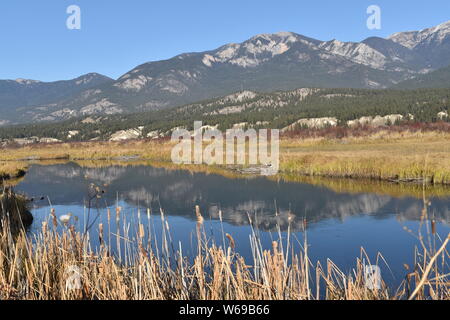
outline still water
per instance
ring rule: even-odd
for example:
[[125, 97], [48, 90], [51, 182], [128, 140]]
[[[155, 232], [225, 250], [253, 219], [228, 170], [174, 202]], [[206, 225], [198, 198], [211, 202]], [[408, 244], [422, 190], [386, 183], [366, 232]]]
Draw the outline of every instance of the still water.
[[[86, 220], [88, 215], [92, 242], [98, 241], [96, 234], [99, 222], [107, 226], [107, 208], [111, 208], [112, 216], [116, 214], [116, 205], [121, 207], [121, 221], [129, 226], [128, 235], [132, 238], [136, 238], [138, 216], [145, 224], [147, 212], [151, 212], [151, 227], [157, 237], [161, 235], [160, 211], [162, 207], [169, 226], [171, 241], [177, 249], [181, 243], [185, 255], [192, 255], [196, 249], [196, 224], [195, 206], [199, 205], [205, 221], [203, 226], [208, 237], [219, 245], [227, 241], [222, 235], [227, 232], [235, 239], [236, 251], [251, 262], [251, 248], [249, 238], [251, 233], [250, 216], [254, 227], [260, 231], [263, 246], [270, 250], [272, 241], [280, 236], [285, 239], [289, 228], [293, 241], [303, 245], [305, 218], [309, 255], [313, 263], [319, 261], [325, 265], [327, 257], [348, 274], [355, 266], [356, 259], [364, 248], [372, 262], [376, 261], [379, 251], [390, 266], [388, 268], [381, 261], [384, 281], [394, 285], [399, 284], [406, 274], [404, 264], [413, 265], [414, 249], [418, 244], [417, 238], [424, 199], [392, 190], [397, 186], [388, 184], [389, 192], [365, 191], [345, 191], [330, 187], [261, 177], [249, 177], [227, 178], [220, 175], [166, 169], [143, 165], [120, 165], [104, 167], [83, 167], [74, 163], [52, 165], [33, 165], [23, 180], [15, 189], [35, 199], [32, 212], [35, 219], [30, 231], [32, 233], [41, 228], [42, 222], [49, 219], [50, 208], [54, 208], [57, 216], [73, 213], [72, 221], [81, 230], [86, 227]], [[450, 189], [446, 194], [445, 190], [430, 198], [429, 215], [437, 221], [437, 233], [444, 238], [450, 231]], [[92, 199], [90, 214], [88, 209], [89, 187], [92, 183], [106, 192], [99, 198]], [[114, 218], [110, 229], [116, 230]], [[223, 224], [219, 218], [219, 209], [222, 213]], [[361, 183], [345, 181], [347, 185]]]

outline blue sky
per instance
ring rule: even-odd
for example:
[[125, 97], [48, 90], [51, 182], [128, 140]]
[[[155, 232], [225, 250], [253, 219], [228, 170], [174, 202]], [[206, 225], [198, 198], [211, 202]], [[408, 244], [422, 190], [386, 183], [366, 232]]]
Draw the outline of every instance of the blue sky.
[[[257, 34], [284, 31], [291, 31], [322, 40], [338, 39], [344, 41], [359, 41], [371, 36], [387, 36], [397, 31], [418, 30], [450, 20], [450, 0], [411, 1], [401, 0], [320, 0], [310, 1], [296, 0], [260, 1], [250, 0], [228, 0], [224, 1], [204, 0], [127, 0], [1, 0], [0, 5], [0, 79], [26, 78], [47, 81], [73, 78], [88, 72], [97, 72], [116, 78], [138, 65], [149, 61], [167, 59], [180, 53], [213, 49], [226, 43], [243, 41]], [[382, 30], [370, 30], [366, 27], [367, 7], [374, 4], [382, 8]], [[66, 23], [68, 16], [66, 10], [69, 5], [78, 5], [81, 9], [81, 30], [67, 30]]]

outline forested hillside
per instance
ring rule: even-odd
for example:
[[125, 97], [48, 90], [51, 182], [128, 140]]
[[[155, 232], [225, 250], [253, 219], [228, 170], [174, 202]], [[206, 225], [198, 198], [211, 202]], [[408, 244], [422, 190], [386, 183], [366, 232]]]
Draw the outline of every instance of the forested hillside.
[[409, 121], [424, 122], [434, 122], [440, 120], [448, 120], [448, 117], [439, 117], [438, 114], [448, 114], [450, 103], [450, 89], [422, 89], [409, 91], [395, 90], [339, 89], [305, 89], [268, 93], [260, 93], [245, 91], [217, 99], [187, 105], [167, 110], [139, 113], [126, 115], [94, 116], [79, 118], [57, 123], [44, 123], [0, 128], [0, 139], [39, 137], [50, 137], [65, 141], [76, 141], [96, 139], [108, 140], [112, 134], [121, 130], [137, 129], [136, 137], [152, 137], [170, 134], [171, 129], [178, 127], [192, 128], [194, 121], [202, 120], [205, 125], [217, 125], [223, 130], [234, 127], [277, 128], [282, 129], [301, 119], [331, 117], [337, 118], [339, 125], [346, 125], [347, 121], [369, 116], [382, 116], [399, 114]]
[[450, 88], [450, 66], [437, 70], [428, 74], [418, 76], [412, 79], [405, 81], [401, 82], [392, 88], [401, 89], [407, 89], [430, 88]]

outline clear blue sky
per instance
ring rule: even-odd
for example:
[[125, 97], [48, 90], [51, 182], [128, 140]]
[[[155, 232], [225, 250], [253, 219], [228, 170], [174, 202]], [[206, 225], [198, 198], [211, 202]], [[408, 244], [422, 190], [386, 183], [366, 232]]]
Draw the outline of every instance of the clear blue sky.
[[[0, 79], [28, 78], [48, 81], [73, 78], [88, 72], [97, 72], [116, 78], [138, 65], [150, 61], [169, 58], [180, 53], [213, 49], [226, 43], [243, 41], [256, 34], [283, 31], [291, 31], [322, 40], [338, 39], [344, 41], [360, 41], [369, 36], [387, 36], [395, 32], [422, 29], [450, 20], [450, 0], [411, 1], [403, 0], [308, 0], [280, 0], [276, 1], [256, 0], [228, 0], [224, 1], [206, 0], [10, 0], [1, 0], [0, 5]], [[366, 29], [366, 8], [374, 3], [382, 8], [382, 29], [378, 31]], [[82, 30], [70, 30], [66, 28], [67, 6], [77, 4], [81, 9]]]

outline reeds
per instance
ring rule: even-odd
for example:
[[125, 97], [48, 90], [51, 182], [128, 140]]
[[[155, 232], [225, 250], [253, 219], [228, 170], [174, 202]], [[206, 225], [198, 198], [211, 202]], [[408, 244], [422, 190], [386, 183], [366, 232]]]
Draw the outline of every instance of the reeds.
[[[365, 266], [370, 263], [367, 254], [362, 250], [355, 267], [350, 275], [343, 272], [329, 259], [324, 267], [319, 263], [313, 263], [308, 256], [307, 224], [304, 223], [304, 240], [295, 239], [300, 248], [294, 249], [294, 238], [289, 232], [274, 240], [271, 248], [263, 247], [258, 230], [252, 226], [249, 238], [252, 250], [252, 261], [247, 261], [235, 250], [239, 245], [230, 233], [223, 236], [223, 244], [219, 245], [207, 238], [203, 225], [204, 219], [198, 206], [194, 212], [197, 222], [195, 254], [189, 257], [183, 255], [183, 243], [173, 243], [168, 222], [163, 211], [159, 213], [162, 231], [157, 238], [154, 224], [150, 223], [152, 212], [147, 211], [147, 218], [138, 214], [136, 235], [130, 234], [130, 225], [118, 206], [116, 212], [117, 229], [110, 232], [111, 214], [108, 210], [108, 227], [98, 224], [100, 245], [95, 248], [88, 233], [77, 231], [74, 225], [61, 225], [57, 218], [44, 221], [39, 232], [29, 235], [22, 231], [18, 237], [13, 237], [8, 227], [0, 232], [0, 299], [60, 299], [179, 300], [300, 300], [327, 299], [331, 300], [420, 299], [450, 299], [450, 276], [446, 274], [448, 253], [446, 247], [450, 238], [439, 239], [425, 209], [423, 213], [423, 225], [431, 224], [430, 247], [425, 246], [425, 238], [420, 238], [423, 248], [417, 250], [417, 259], [409, 270], [401, 287], [395, 292], [382, 283], [380, 288], [370, 288], [365, 279]], [[111, 238], [117, 238], [115, 252], [111, 246]], [[251, 226], [257, 225], [249, 217]], [[384, 259], [380, 255], [375, 264]], [[149, 224], [143, 225], [146, 218]]]
[[28, 208], [28, 201], [25, 196], [20, 195], [15, 193], [10, 187], [2, 187], [0, 191], [0, 229], [7, 227], [12, 234], [16, 235], [21, 229], [26, 228], [30, 226], [33, 220], [33, 218]]

